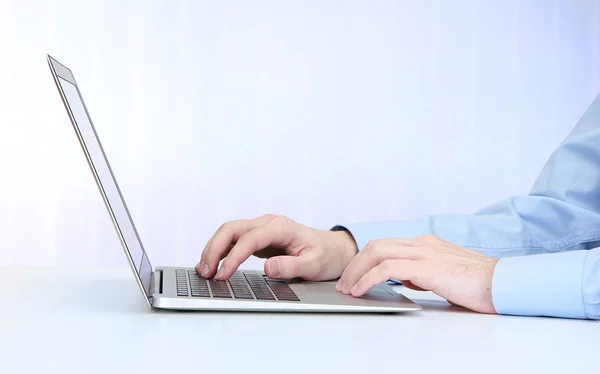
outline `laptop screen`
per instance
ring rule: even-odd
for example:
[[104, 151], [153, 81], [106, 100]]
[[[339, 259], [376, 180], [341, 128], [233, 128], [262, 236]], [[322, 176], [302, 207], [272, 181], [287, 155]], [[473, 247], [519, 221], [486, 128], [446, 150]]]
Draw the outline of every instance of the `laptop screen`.
[[147, 297], [150, 295], [150, 288], [152, 268], [120, 191], [93, 125], [90, 119], [71, 71], [54, 60], [50, 58], [67, 107], [70, 112], [72, 121], [96, 179], [123, 245], [129, 256], [141, 286]]

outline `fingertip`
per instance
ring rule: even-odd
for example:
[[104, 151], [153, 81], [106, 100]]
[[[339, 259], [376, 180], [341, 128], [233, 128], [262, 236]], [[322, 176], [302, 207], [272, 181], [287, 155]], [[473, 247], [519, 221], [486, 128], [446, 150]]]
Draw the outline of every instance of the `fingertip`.
[[198, 273], [203, 277], [207, 277], [207, 276], [210, 272], [210, 266], [206, 263], [203, 261], [202, 260], [198, 266]]
[[271, 278], [279, 278], [281, 275], [281, 267], [279, 261], [276, 259], [270, 259], [266, 261], [265, 266], [266, 270], [265, 273]]
[[358, 284], [357, 284], [353, 286], [349, 293], [354, 297], [359, 297], [363, 295], [364, 293], [361, 289], [360, 285]]
[[226, 270], [224, 266], [222, 264], [221, 266], [218, 270], [215, 276], [216, 279], [219, 280], [223, 280], [225, 277]]
[[339, 288], [342, 293], [347, 294], [349, 293], [349, 288], [346, 280], [340, 279], [340, 281]]
[[270, 264], [271, 260], [269, 259], [264, 262], [263, 270], [266, 276], [270, 278], [273, 278], [273, 275], [270, 269]]

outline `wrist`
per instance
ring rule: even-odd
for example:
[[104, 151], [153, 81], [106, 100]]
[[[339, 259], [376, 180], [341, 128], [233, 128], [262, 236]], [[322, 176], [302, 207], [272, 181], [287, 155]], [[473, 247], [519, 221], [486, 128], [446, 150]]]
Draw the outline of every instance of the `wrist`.
[[345, 230], [339, 230], [331, 232], [333, 240], [333, 246], [335, 250], [343, 253], [348, 263], [358, 252], [358, 247], [356, 242], [352, 235], [349, 231]]
[[485, 272], [486, 276], [484, 286], [485, 284], [485, 288], [483, 292], [483, 312], [490, 314], [497, 314], [493, 301], [492, 287], [493, 281], [493, 276], [496, 266], [498, 262], [498, 258], [489, 258], [487, 262]]

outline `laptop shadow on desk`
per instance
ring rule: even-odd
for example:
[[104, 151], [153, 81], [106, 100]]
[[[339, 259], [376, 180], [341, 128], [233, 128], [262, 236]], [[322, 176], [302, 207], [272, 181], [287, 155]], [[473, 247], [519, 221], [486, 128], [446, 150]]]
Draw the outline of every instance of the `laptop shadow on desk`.
[[152, 313], [166, 315], [173, 314], [192, 315], [196, 314], [209, 315], [224, 315], [235, 316], [239, 315], [252, 316], [269, 316], [265, 318], [274, 318], [290, 316], [311, 316], [334, 317], [337, 319], [346, 317], [351, 318], [361, 317], [365, 318], [377, 316], [388, 316], [392, 317], [405, 316], [420, 317], [419, 311], [389, 312], [347, 312], [333, 311], [329, 312], [319, 311], [288, 311], [264, 310], [256, 311], [234, 310], [180, 310], [154, 309]]

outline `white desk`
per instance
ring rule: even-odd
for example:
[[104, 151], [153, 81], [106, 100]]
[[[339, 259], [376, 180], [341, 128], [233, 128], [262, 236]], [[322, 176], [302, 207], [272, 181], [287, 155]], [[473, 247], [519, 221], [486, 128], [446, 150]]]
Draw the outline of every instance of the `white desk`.
[[86, 273], [55, 269], [20, 269], [0, 268], [0, 281], [3, 286], [0, 314], [0, 373], [223, 373], [228, 372], [251, 373], [405, 373], [414, 368], [417, 372], [486, 373], [599, 373], [600, 323], [589, 321], [479, 315], [451, 305], [429, 293], [417, 293], [399, 287], [400, 291], [423, 306], [424, 310], [418, 313], [393, 315], [271, 314], [176, 312], [151, 311], [144, 302], [128, 269]]

